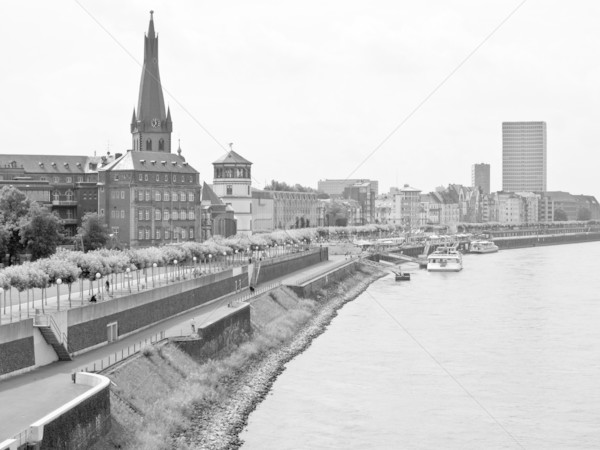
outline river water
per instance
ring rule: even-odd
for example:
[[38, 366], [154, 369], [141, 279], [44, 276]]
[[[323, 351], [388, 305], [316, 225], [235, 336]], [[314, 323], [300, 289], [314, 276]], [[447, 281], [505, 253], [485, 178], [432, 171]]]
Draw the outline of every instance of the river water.
[[396, 282], [388, 276], [372, 284], [366, 292], [342, 308], [325, 333], [315, 340], [309, 349], [289, 363], [276, 381], [269, 396], [257, 407], [241, 437], [246, 449], [600, 449], [600, 242], [502, 251], [491, 255], [465, 255], [462, 273], [431, 273], [406, 266], [412, 273], [411, 282]]

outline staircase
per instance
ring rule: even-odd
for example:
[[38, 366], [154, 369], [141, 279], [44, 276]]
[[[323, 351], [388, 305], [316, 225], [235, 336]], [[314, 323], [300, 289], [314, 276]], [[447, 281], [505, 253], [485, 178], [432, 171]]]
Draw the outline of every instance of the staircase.
[[34, 325], [40, 332], [48, 344], [52, 346], [56, 353], [60, 361], [71, 361], [72, 359], [68, 347], [67, 339], [63, 332], [62, 334], [51, 315], [45, 315], [35, 317]]

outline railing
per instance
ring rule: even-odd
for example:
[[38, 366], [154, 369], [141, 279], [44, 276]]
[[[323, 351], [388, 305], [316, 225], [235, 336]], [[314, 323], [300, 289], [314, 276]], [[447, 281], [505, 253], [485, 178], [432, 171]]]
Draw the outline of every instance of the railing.
[[49, 326], [61, 345], [64, 345], [68, 353], [72, 353], [72, 352], [68, 343], [68, 339], [65, 333], [62, 332], [52, 316], [48, 314], [36, 314], [34, 318], [34, 324], [38, 326]]
[[349, 261], [345, 259], [339, 262], [334, 266], [329, 269], [325, 273], [313, 274], [301, 278], [294, 283], [297, 285], [301, 285], [311, 280], [317, 279], [329, 274], [334, 271], [338, 270], [338, 269], [348, 265], [352, 264], [352, 262], [357, 260], [351, 256]]
[[150, 337], [135, 343], [131, 347], [131, 345], [103, 358], [77, 370], [94, 373], [104, 370], [138, 353], [147, 345], [152, 345], [162, 341], [166, 340], [166, 331], [164, 330]]

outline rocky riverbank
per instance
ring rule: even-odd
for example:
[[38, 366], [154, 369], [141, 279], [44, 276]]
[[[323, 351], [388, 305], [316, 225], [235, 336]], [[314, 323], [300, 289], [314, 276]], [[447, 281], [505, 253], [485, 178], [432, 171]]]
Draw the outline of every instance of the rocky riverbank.
[[241, 446], [239, 435], [245, 426], [250, 414], [268, 393], [272, 385], [285, 368], [285, 364], [307, 349], [313, 340], [324, 332], [341, 307], [358, 296], [374, 281], [384, 274], [370, 267], [363, 267], [359, 273], [327, 289], [320, 294], [321, 298], [317, 299], [320, 305], [315, 314], [290, 340], [262, 357], [229, 379], [231, 396], [221, 403], [205, 407], [198, 407], [190, 427], [176, 436], [176, 441], [191, 448], [214, 449], [235, 449]]
[[234, 348], [225, 349], [220, 358], [198, 362], [172, 344], [148, 348], [139, 356], [108, 373], [114, 384], [111, 393], [112, 431], [97, 443], [94, 449], [132, 448], [149, 449], [177, 448], [182, 449], [236, 449], [242, 444], [239, 437], [250, 414], [268, 393], [273, 383], [289, 361], [309, 347], [313, 339], [323, 333], [340, 308], [363, 292], [372, 282], [385, 274], [372, 266], [358, 265], [356, 270], [341, 281], [332, 283], [318, 293], [314, 299], [300, 299], [288, 288], [280, 288], [257, 298], [252, 303], [251, 318], [254, 331], [251, 339]]

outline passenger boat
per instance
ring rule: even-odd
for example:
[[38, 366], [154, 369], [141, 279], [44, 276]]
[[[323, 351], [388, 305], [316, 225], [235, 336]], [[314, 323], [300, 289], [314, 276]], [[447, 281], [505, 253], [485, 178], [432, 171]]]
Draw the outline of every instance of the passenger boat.
[[395, 281], [410, 281], [410, 273], [394, 272], [395, 274]]
[[462, 270], [463, 267], [462, 262], [462, 255], [456, 248], [456, 246], [442, 246], [437, 249], [427, 257], [428, 262], [427, 265], [427, 270], [433, 272], [433, 271], [440, 272], [456, 272]]
[[485, 240], [481, 240], [479, 241], [471, 241], [469, 248], [469, 252], [482, 254], [485, 253], [493, 253], [498, 251], [500, 248], [491, 241]]

